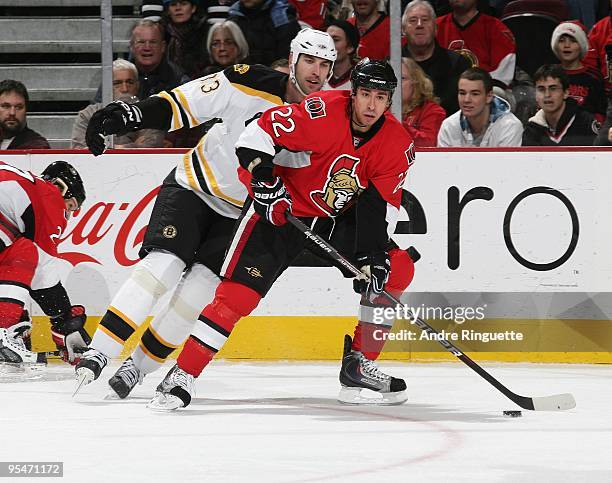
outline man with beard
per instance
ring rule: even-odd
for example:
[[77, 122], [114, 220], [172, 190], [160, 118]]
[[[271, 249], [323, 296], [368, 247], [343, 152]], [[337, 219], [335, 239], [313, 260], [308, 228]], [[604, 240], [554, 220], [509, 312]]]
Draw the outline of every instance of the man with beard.
[[21, 82], [13, 80], [4, 80], [0, 82], [0, 150], [25, 149], [50, 149], [50, 145], [46, 139], [38, 133], [27, 127], [26, 117], [27, 113], [27, 105], [29, 101], [29, 96], [26, 88]]

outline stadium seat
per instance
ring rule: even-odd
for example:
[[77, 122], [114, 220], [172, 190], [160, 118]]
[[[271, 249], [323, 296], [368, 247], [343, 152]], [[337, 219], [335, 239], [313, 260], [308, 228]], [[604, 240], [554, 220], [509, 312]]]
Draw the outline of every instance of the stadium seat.
[[501, 19], [512, 31], [516, 39], [517, 55], [517, 65], [532, 77], [538, 67], [544, 64], [559, 62], [550, 48], [550, 41], [553, 31], [560, 22], [568, 19], [569, 11], [567, 5], [564, 0], [515, 0], [508, 3], [504, 9]]

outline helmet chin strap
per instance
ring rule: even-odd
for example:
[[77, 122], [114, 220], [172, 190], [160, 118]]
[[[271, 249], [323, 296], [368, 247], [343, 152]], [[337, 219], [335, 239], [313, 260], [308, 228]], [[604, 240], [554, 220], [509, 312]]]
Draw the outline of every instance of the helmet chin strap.
[[305, 97], [309, 94], [303, 91], [295, 75], [295, 69], [294, 67], [290, 69], [290, 79], [300, 94]]

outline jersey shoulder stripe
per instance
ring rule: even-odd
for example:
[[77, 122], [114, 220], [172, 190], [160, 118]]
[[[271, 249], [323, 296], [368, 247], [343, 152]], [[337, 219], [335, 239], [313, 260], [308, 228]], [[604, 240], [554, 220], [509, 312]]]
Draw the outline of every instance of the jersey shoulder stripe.
[[231, 84], [237, 89], [249, 95], [260, 97], [274, 104], [280, 105], [284, 103], [286, 91], [286, 84], [288, 81], [288, 75], [274, 70], [266, 66], [257, 64], [251, 65], [239, 64], [225, 69], [223, 73]]

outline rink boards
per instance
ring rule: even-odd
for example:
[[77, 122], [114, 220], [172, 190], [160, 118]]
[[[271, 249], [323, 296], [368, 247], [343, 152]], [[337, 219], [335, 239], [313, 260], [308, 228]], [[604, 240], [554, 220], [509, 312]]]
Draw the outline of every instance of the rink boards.
[[[419, 153], [410, 173], [395, 241], [403, 248], [412, 247], [421, 255], [407, 302], [413, 308], [431, 309], [439, 330], [491, 333], [521, 332], [524, 340], [487, 342], [460, 339], [457, 345], [476, 351], [479, 359], [578, 362], [610, 362], [612, 298], [608, 288], [612, 287], [612, 220], [608, 214], [612, 201], [610, 150], [577, 150], [483, 150], [475, 151], [429, 150]], [[74, 164], [86, 182], [87, 200], [84, 208], [74, 216], [60, 242], [63, 279], [73, 301], [85, 305], [94, 325], [137, 259], [138, 250], [159, 183], [182, 157], [179, 150], [118, 151], [96, 158], [82, 151], [53, 151], [0, 155], [0, 160], [38, 173], [53, 160], [62, 159]], [[222, 353], [227, 358], [284, 359], [336, 359], [340, 355], [342, 334], [354, 327], [357, 301], [349, 283], [331, 268], [292, 267], [251, 317], [241, 322]], [[433, 342], [405, 339], [387, 344], [387, 358], [428, 360], [448, 357]], [[43, 317], [37, 317], [36, 345], [42, 350], [51, 348]], [[484, 316], [460, 323], [445, 317], [469, 309]], [[409, 322], [397, 329], [412, 332]]]

